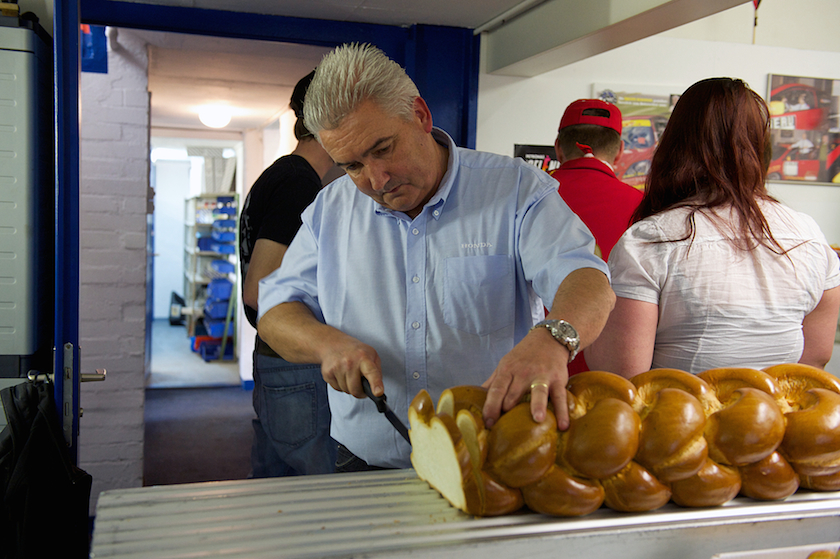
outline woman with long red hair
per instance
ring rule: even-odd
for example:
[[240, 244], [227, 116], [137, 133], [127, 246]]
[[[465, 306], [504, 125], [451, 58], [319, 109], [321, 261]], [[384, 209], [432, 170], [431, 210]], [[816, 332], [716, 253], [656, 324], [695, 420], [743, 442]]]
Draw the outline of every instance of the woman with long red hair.
[[767, 192], [765, 181], [769, 155], [769, 115], [766, 103], [740, 79], [712, 78], [693, 84], [678, 101], [654, 155], [643, 198], [631, 220], [631, 226], [615, 246], [608, 259], [617, 303], [602, 334], [584, 353], [591, 369], [610, 371], [630, 377], [653, 368], [675, 368], [695, 373], [712, 368], [737, 366], [759, 368], [781, 363], [800, 362], [823, 368], [831, 357], [840, 306], [840, 261], [813, 218], [784, 206]]

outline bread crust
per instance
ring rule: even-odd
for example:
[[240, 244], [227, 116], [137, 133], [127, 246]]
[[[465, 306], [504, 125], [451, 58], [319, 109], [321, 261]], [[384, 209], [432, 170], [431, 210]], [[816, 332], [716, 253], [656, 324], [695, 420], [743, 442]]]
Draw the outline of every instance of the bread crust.
[[800, 477], [783, 457], [778, 452], [774, 452], [758, 462], [739, 467], [739, 471], [742, 481], [741, 494], [747, 497], [760, 500], [778, 500], [786, 498], [796, 492], [800, 485]]
[[462, 386], [444, 390], [435, 409], [426, 390], [417, 394], [409, 409], [412, 462], [417, 473], [456, 507], [477, 517], [511, 513], [524, 506], [540, 513], [559, 516], [582, 516], [605, 506], [617, 511], [638, 512], [656, 509], [670, 501], [685, 507], [719, 506], [738, 496], [764, 500], [782, 500], [803, 487], [815, 490], [840, 491], [840, 381], [824, 371], [799, 364], [785, 364], [760, 370], [739, 367], [712, 369], [695, 376], [675, 369], [654, 369], [628, 380], [608, 372], [592, 371], [573, 376], [567, 387], [570, 429], [559, 433], [551, 406], [543, 422], [532, 420], [528, 395], [487, 430], [481, 415], [487, 392], [483, 387]]

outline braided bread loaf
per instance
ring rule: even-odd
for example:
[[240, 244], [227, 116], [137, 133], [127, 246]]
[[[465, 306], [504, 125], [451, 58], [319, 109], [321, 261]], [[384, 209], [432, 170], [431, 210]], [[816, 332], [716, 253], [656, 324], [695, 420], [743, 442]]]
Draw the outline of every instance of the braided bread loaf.
[[618, 511], [644, 511], [659, 508], [670, 500], [684, 507], [720, 506], [738, 495], [764, 500], [785, 499], [801, 486], [817, 490], [840, 490], [840, 381], [827, 372], [801, 364], [783, 364], [766, 369], [726, 368], [709, 370], [697, 375], [673, 369], [654, 369], [628, 380], [612, 373], [592, 371], [572, 376], [567, 386], [570, 427], [559, 432], [551, 407], [541, 424], [531, 419], [528, 397], [499, 418], [491, 430], [486, 429], [481, 415], [487, 391], [480, 387], [464, 386], [444, 390], [436, 409], [427, 391], [420, 391], [409, 408], [411, 460], [417, 474], [457, 508], [477, 516], [503, 515], [525, 506], [536, 512], [560, 516], [587, 515], [603, 505]]

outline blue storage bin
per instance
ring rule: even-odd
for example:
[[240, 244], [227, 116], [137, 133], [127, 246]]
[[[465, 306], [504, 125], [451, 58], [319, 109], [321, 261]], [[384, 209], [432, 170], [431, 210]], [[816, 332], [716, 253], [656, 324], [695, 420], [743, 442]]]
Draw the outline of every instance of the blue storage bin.
[[[209, 335], [216, 338], [220, 338], [223, 336], [225, 329], [224, 327], [225, 323], [225, 319], [206, 319], [203, 321]], [[232, 336], [234, 332], [234, 323], [231, 321], [228, 328], [227, 336]]]
[[235, 265], [227, 260], [213, 260], [211, 263], [211, 268], [216, 272], [224, 274], [235, 273]]
[[230, 244], [222, 243], [214, 241], [212, 245], [211, 250], [220, 254], [235, 254], [236, 248], [234, 244]]
[[198, 250], [203, 251], [212, 251], [214, 242], [215, 242], [213, 238], [209, 236], [205, 236], [203, 237], [199, 237], [197, 241]]
[[221, 300], [215, 300], [208, 298], [204, 307], [204, 316], [213, 319], [225, 319], [228, 311], [229, 299]]
[[208, 299], [217, 301], [230, 299], [232, 292], [232, 283], [230, 280], [223, 278], [218, 278], [210, 281], [207, 288], [207, 295]]
[[220, 343], [222, 339], [209, 336], [206, 335], [206, 329], [205, 331], [201, 323], [198, 323], [196, 327], [201, 326], [202, 332], [204, 330], [205, 334], [201, 335], [192, 336], [190, 339], [190, 347], [192, 352], [198, 353], [200, 348], [201, 343], [207, 342], [211, 342]]
[[214, 212], [217, 214], [221, 214], [229, 216], [235, 216], [236, 214], [236, 208], [232, 206], [228, 206], [230, 207], [220, 207], [215, 209]]
[[212, 230], [211, 235], [212, 239], [222, 242], [232, 242], [236, 240], [236, 231], [228, 231]]
[[232, 229], [236, 228], [236, 220], [232, 219], [221, 219], [214, 221], [212, 227], [215, 229]]
[[227, 204], [231, 204], [235, 201], [233, 196], [218, 196], [217, 199], [217, 203], [222, 205]]
[[[219, 356], [221, 349], [221, 342], [214, 342], [208, 341], [200, 343], [199, 352], [202, 358], [206, 361], [216, 360], [220, 358]], [[233, 345], [232, 340], [228, 340], [225, 347], [225, 352], [222, 358], [224, 360], [233, 359]]]

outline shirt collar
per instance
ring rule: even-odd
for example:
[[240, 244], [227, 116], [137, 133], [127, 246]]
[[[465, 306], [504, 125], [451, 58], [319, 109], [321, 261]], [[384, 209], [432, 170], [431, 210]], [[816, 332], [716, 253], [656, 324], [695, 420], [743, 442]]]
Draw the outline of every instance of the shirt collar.
[[591, 158], [596, 159], [608, 167], [609, 167], [609, 169], [613, 171], [614, 174], [615, 170], [613, 166], [613, 165], [602, 159], [597, 158], [594, 154], [590, 153], [587, 153], [582, 157], [587, 158]]
[[[596, 169], [612, 175], [612, 176], [616, 176], [614, 167], [609, 163], [590, 154], [585, 155], [585, 156], [565, 161], [559, 168], [566, 168], [566, 169], [583, 167], [590, 168], [596, 167]], [[597, 165], [591, 165], [592, 162], [597, 162], [603, 165], [607, 169], [601, 168]]]
[[447, 170], [441, 180], [440, 186], [435, 194], [425, 206], [438, 211], [431, 213], [435, 220], [440, 218], [447, 199], [455, 183], [457, 176], [460, 163], [460, 154], [457, 147], [451, 137], [444, 131], [438, 128], [433, 128], [432, 135], [436, 142], [445, 146], [448, 150]]

